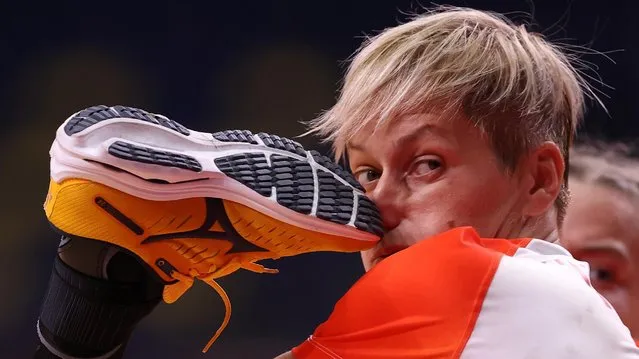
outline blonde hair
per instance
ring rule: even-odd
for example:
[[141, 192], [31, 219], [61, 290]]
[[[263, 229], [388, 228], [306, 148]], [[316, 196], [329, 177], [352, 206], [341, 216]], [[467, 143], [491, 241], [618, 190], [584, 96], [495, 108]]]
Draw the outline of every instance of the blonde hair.
[[615, 189], [635, 198], [639, 198], [639, 163], [637, 146], [626, 143], [617, 142], [613, 143], [602, 141], [589, 141], [575, 146], [571, 152], [571, 161], [570, 165], [571, 175], [571, 179], [577, 181], [588, 184], [599, 185]]
[[[528, 32], [524, 26], [517, 26], [502, 15], [467, 8], [440, 7], [403, 24], [386, 30], [366, 41], [356, 53], [348, 69], [339, 99], [333, 107], [311, 122], [309, 133], [317, 133], [326, 141], [332, 142], [336, 158], [342, 157], [351, 138], [365, 128], [378, 128], [403, 115], [436, 111], [460, 110], [489, 137], [496, 153], [508, 169], [513, 169], [522, 154], [544, 141], [554, 141], [561, 149], [566, 161], [575, 130], [584, 113], [584, 93], [596, 99], [597, 97], [580, 74], [571, 64], [572, 57], [548, 42], [541, 35]], [[563, 218], [567, 200], [565, 184], [557, 200], [559, 219]]]

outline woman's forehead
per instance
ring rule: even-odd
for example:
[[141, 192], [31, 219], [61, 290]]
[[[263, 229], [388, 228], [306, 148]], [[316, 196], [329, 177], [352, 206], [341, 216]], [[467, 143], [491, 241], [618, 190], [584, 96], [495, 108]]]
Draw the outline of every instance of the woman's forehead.
[[386, 144], [393, 143], [401, 145], [420, 138], [424, 136], [442, 136], [449, 132], [454, 131], [455, 124], [451, 121], [443, 121], [441, 115], [425, 113], [423, 114], [406, 115], [393, 120], [378, 126], [366, 126], [353, 135], [346, 143], [346, 149], [363, 151], [370, 150]]

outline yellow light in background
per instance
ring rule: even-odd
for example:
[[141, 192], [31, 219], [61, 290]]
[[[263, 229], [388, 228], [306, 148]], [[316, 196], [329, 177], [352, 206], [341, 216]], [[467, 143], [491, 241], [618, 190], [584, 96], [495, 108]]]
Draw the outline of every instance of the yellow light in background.
[[[214, 83], [217, 92], [223, 94], [223, 103], [225, 107], [225, 122], [235, 127], [258, 131], [269, 132], [287, 137], [294, 137], [304, 132], [304, 126], [299, 122], [311, 119], [322, 110], [328, 108], [334, 103], [339, 72], [337, 67], [331, 58], [304, 44], [277, 44], [263, 48], [252, 48], [240, 54], [233, 67], [225, 71], [225, 77]], [[311, 139], [304, 139], [300, 142], [310, 143]]]

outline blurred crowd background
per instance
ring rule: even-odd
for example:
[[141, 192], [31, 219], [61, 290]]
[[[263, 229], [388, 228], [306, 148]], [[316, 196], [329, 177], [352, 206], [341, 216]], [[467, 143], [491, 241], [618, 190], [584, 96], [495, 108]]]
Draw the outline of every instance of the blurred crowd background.
[[[73, 112], [95, 104], [129, 105], [164, 114], [186, 126], [208, 132], [231, 128], [270, 132], [294, 138], [304, 131], [302, 123], [333, 104], [347, 60], [365, 36], [406, 19], [406, 13], [419, 13], [426, 2], [381, 0], [268, 1], [112, 1], [1, 2], [0, 7], [0, 127], [0, 241], [0, 358], [28, 358], [36, 345], [35, 324], [58, 240], [45, 221], [42, 206], [48, 183], [48, 150], [57, 126]], [[229, 293], [234, 309], [229, 327], [207, 355], [199, 352], [223, 318], [223, 304], [217, 295], [201, 282], [174, 305], [163, 305], [144, 321], [129, 345], [128, 358], [270, 358], [305, 339], [329, 314], [333, 304], [363, 272], [358, 255], [316, 253], [267, 264], [280, 269], [279, 275], [259, 275], [242, 271], [220, 281]], [[615, 139], [631, 139], [639, 134], [639, 26], [633, 1], [555, 0], [465, 0], [446, 3], [508, 13], [515, 19], [531, 23], [532, 29], [564, 44], [581, 45], [606, 53], [608, 57], [586, 52], [582, 58], [595, 72], [586, 70], [590, 76], [600, 75], [605, 85], [596, 83], [609, 113], [591, 103], [582, 134]], [[300, 138], [302, 144], [327, 152], [327, 148], [311, 138]]]

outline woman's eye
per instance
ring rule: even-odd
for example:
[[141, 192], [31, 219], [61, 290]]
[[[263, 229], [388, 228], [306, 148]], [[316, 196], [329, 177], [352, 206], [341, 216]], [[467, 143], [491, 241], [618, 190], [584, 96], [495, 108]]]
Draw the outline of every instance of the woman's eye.
[[427, 174], [442, 167], [441, 161], [434, 159], [425, 159], [415, 163], [411, 174], [418, 176], [422, 176]]
[[600, 282], [609, 283], [614, 281], [615, 280], [615, 276], [613, 271], [603, 268], [591, 268], [590, 273], [591, 281], [595, 282]]
[[356, 179], [360, 184], [365, 185], [377, 180], [381, 177], [381, 173], [375, 170], [371, 169], [365, 169], [367, 170], [358, 171], [355, 175]]

